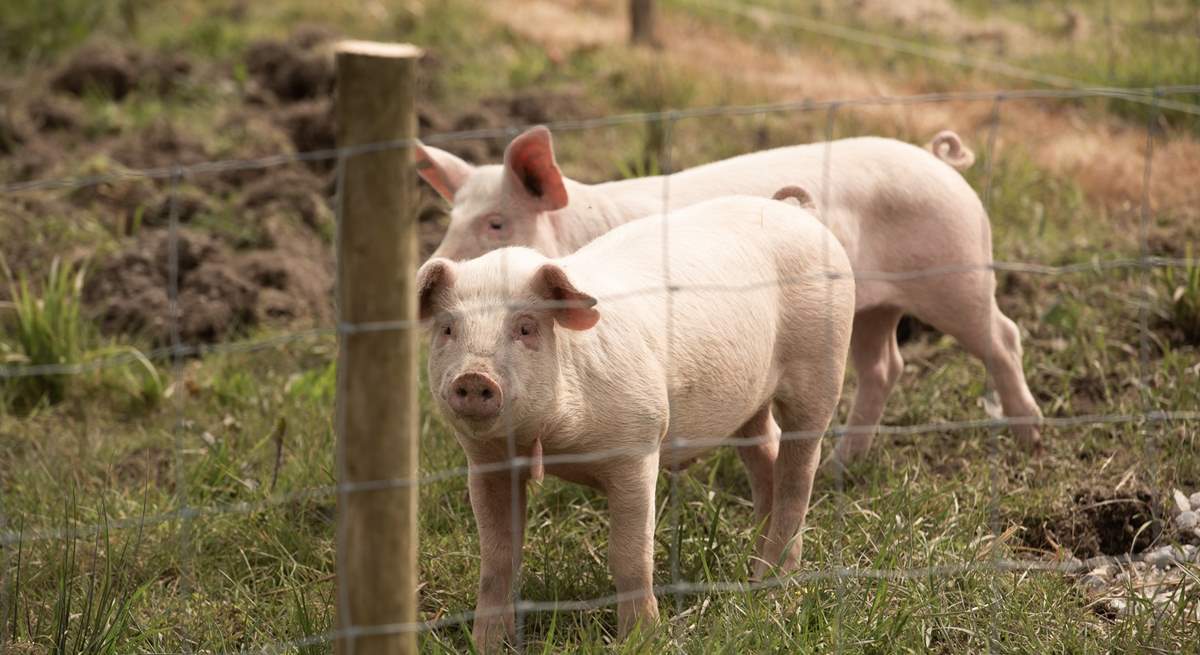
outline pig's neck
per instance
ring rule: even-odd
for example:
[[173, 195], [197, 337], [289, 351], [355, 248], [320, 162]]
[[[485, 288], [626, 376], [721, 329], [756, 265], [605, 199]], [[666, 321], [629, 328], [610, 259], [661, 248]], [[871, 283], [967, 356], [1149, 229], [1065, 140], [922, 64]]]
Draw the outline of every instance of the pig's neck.
[[553, 400], [546, 405], [552, 409], [538, 430], [538, 436], [549, 450], [559, 452], [572, 449], [572, 445], [588, 435], [587, 427], [593, 421], [592, 412], [593, 408], [580, 390], [589, 388], [589, 367], [594, 364], [571, 336], [564, 335], [557, 340], [555, 356], [558, 366], [553, 383]]
[[567, 207], [550, 214], [555, 230], [556, 241], [560, 247], [560, 256], [573, 252], [614, 228], [635, 219], [660, 211], [662, 204], [661, 198], [648, 197], [622, 182], [591, 185], [566, 180], [570, 201]]

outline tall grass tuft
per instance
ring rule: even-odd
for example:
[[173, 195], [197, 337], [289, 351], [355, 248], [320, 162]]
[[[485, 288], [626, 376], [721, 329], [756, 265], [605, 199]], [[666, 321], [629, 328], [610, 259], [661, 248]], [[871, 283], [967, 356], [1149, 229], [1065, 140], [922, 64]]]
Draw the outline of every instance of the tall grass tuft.
[[[5, 365], [41, 366], [74, 364], [80, 361], [89, 333], [89, 326], [82, 314], [82, 289], [85, 272], [83, 267], [64, 264], [56, 257], [52, 262], [40, 295], [35, 292], [27, 277], [14, 278], [7, 266], [0, 262], [8, 279], [12, 306], [11, 317], [4, 325], [0, 357]], [[45, 374], [8, 378], [4, 385], [3, 395], [5, 404], [19, 411], [27, 411], [44, 402], [52, 404], [61, 402], [66, 395], [67, 377], [61, 374]]]
[[1185, 252], [1186, 263], [1180, 267], [1169, 266], [1159, 269], [1158, 280], [1165, 301], [1162, 313], [1164, 319], [1180, 332], [1188, 343], [1200, 344], [1200, 260], [1196, 259], [1192, 244], [1188, 243]]
[[[140, 529], [118, 550], [114, 549], [106, 523], [96, 535], [94, 542], [81, 544], [79, 535], [72, 534], [63, 539], [59, 551], [35, 568], [23, 566], [24, 548], [18, 547], [11, 600], [9, 639], [16, 652], [44, 652], [60, 655], [70, 654], [109, 655], [129, 651], [132, 624], [132, 609], [147, 585], [133, 586], [128, 572], [141, 545], [142, 534]], [[44, 621], [33, 621], [21, 607], [23, 585], [45, 575], [53, 576], [53, 608]], [[66, 527], [71, 525], [70, 517], [78, 511], [73, 500], [68, 502]], [[27, 618], [17, 621], [22, 614]]]

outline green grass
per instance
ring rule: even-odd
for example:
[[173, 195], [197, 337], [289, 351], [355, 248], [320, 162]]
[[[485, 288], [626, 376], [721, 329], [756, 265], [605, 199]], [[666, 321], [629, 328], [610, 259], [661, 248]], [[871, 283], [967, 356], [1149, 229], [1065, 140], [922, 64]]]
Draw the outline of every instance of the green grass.
[[[186, 362], [178, 379], [146, 363], [64, 381], [63, 401], [17, 415], [0, 411], [0, 502], [7, 530], [22, 530], [27, 540], [0, 553], [0, 649], [9, 652], [223, 652], [259, 648], [329, 631], [335, 618], [333, 495], [319, 491], [336, 482], [333, 402], [336, 343], [320, 336], [261, 352], [214, 355]], [[1200, 489], [1200, 446], [1195, 423], [1135, 423], [1047, 429], [1043, 456], [1025, 456], [1008, 434], [977, 430], [883, 437], [844, 482], [820, 478], [805, 536], [804, 570], [815, 575], [836, 567], [891, 569], [970, 565], [1000, 557], [1054, 561], [1066, 556], [1038, 536], [1037, 525], [1064, 526], [1082, 492], [1147, 493], [1165, 503], [1171, 488]], [[657, 631], [614, 646], [614, 609], [531, 614], [526, 623], [527, 652], [1074, 652], [1188, 652], [1197, 626], [1180, 618], [1200, 602], [1193, 588], [1165, 612], [1140, 604], [1119, 621], [1096, 612], [1068, 575], [970, 572], [892, 580], [822, 578], [776, 590], [662, 597], [663, 622]], [[463, 2], [404, 4], [377, 20], [335, 4], [249, 4], [241, 19], [226, 13], [234, 4], [179, 3], [177, 21], [142, 13], [138, 40], [151, 48], [175, 48], [231, 66], [247, 43], [264, 36], [282, 37], [299, 21], [333, 24], [357, 37], [410, 39], [429, 47], [442, 61], [429, 97], [447, 108], [516, 89], [577, 88], [597, 114], [770, 100], [746, 85], [660, 64], [650, 54], [603, 46], [570, 53], [559, 63]], [[1151, 409], [1200, 411], [1197, 348], [1171, 336], [1194, 319], [1195, 269], [1150, 275], [1140, 270], [1077, 273], [1064, 276], [1000, 275], [1000, 305], [1026, 329], [1025, 364], [1030, 383], [1046, 415], [1135, 414]], [[1094, 201], [1074, 178], [1041, 168], [1013, 136], [992, 153], [978, 135], [971, 142], [980, 160], [966, 175], [979, 192], [989, 183], [996, 259], [1064, 264], [1138, 255], [1135, 230]], [[682, 579], [697, 582], [746, 581], [755, 533], [748, 483], [736, 454], [726, 449], [696, 464], [672, 486], [665, 474], [659, 479], [656, 582], [670, 583], [670, 553], [676, 548]], [[550, 479], [531, 491], [521, 598], [538, 601], [581, 600], [614, 593], [606, 561], [608, 516], [602, 495]], [[430, 482], [421, 489], [421, 617], [435, 620], [474, 608], [479, 546], [463, 477]], [[931, 335], [903, 347], [907, 368], [883, 419], [888, 426], [983, 418], [984, 370], [947, 338]], [[672, 135], [672, 166], [680, 167], [761, 147], [824, 139], [825, 114], [681, 120]], [[221, 135], [205, 114], [230, 100], [224, 91], [201, 88], [181, 98], [86, 99], [88, 138], [111, 139], [162, 120], [184, 123], [217, 153], [233, 148], [240, 135]], [[597, 179], [654, 172], [662, 137], [637, 125], [556, 136], [560, 161], [571, 175]], [[120, 239], [112, 217], [96, 214], [94, 224], [75, 225], [52, 216], [13, 237], [61, 248]], [[465, 465], [465, 458], [422, 391], [420, 470], [429, 474]], [[821, 43], [824, 55], [903, 77], [921, 72], [927, 63]], [[929, 137], [848, 108], [839, 113], [833, 136], [880, 131], [916, 141]], [[423, 652], [468, 651], [470, 625], [449, 625], [421, 635]], [[43, 328], [53, 361], [78, 361], [119, 348], [86, 338], [66, 357], [71, 341]], [[197, 219], [194, 228], [237, 240], [238, 215], [221, 212]], [[41, 531], [106, 524], [75, 539], [37, 539]], [[32, 308], [47, 296], [39, 283], [23, 302]], [[1154, 308], [1142, 305], [1147, 280], [1158, 290]], [[1045, 12], [1033, 8], [1031, 25], [1053, 27]], [[181, 501], [200, 512], [184, 520], [174, 514]], [[782, 29], [762, 37], [765, 43], [796, 36]], [[55, 273], [69, 293], [74, 282], [62, 266]], [[1142, 311], [1161, 321], [1141, 334]], [[117, 166], [99, 155], [89, 164], [105, 171]], [[1157, 52], [1166, 67], [1179, 63], [1175, 53]], [[944, 81], [950, 88], [969, 77], [960, 71]], [[46, 271], [17, 271], [39, 281]], [[321, 643], [297, 651], [330, 652]]]
[[[34, 291], [26, 277], [15, 278], [4, 264], [3, 271], [9, 279], [9, 295], [12, 299], [12, 317], [3, 328], [4, 340], [0, 342], [6, 364], [32, 366], [70, 365], [79, 363], [87, 339], [89, 326], [83, 317], [81, 299], [84, 269], [64, 264], [56, 258], [51, 265], [40, 295]], [[43, 375], [9, 379], [4, 382], [2, 404], [20, 411], [26, 411], [44, 402], [53, 403], [61, 402], [65, 395], [68, 377], [63, 375]]]

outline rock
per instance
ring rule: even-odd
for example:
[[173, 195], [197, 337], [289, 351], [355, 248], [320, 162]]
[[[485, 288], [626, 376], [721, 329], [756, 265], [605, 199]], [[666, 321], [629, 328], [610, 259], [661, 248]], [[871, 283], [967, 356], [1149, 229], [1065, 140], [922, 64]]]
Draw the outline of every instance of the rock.
[[1179, 512], [1188, 512], [1194, 507], [1188, 497], [1183, 492], [1178, 489], [1174, 489], [1172, 495]]
[[1200, 516], [1194, 511], [1183, 511], [1175, 518], [1175, 522], [1178, 528], [1182, 530], [1190, 530], [1196, 528], [1200, 523]]

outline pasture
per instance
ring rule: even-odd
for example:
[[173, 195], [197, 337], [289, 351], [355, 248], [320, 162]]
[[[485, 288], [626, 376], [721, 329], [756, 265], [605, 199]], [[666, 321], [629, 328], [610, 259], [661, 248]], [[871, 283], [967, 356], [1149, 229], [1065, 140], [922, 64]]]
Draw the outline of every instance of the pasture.
[[[523, 618], [527, 652], [1195, 652], [1200, 629], [1199, 534], [1177, 528], [1175, 492], [1200, 493], [1200, 90], [1200, 16], [1196, 1], [1005, 3], [954, 0], [890, 3], [660, 0], [657, 48], [630, 48], [623, 2], [528, 0], [332, 3], [309, 0], [152, 3], [4, 0], [0, 10], [0, 480], [0, 651], [16, 653], [329, 652], [337, 600], [334, 577], [336, 337], [334, 327], [335, 164], [331, 158], [286, 157], [268, 166], [222, 165], [175, 176], [169, 168], [315, 152], [334, 147], [332, 43], [343, 36], [424, 46], [417, 103], [421, 135], [482, 131], [441, 145], [473, 163], [496, 163], [519, 126], [576, 122], [554, 131], [558, 160], [567, 176], [594, 182], [666, 172], [764, 148], [872, 133], [923, 144], [941, 129], [955, 129], [978, 157], [964, 176], [985, 201], [992, 225], [1000, 307], [1023, 329], [1025, 375], [1047, 421], [1043, 453], [1024, 453], [1008, 430], [986, 421], [997, 412], [982, 367], [946, 335], [913, 320], [900, 325], [904, 369], [872, 451], [843, 475], [818, 476], [804, 535], [803, 576], [794, 583], [747, 592], [723, 587], [748, 580], [756, 531], [745, 470], [730, 448], [658, 481], [655, 582], [689, 581], [701, 589], [662, 595], [660, 628], [618, 643], [614, 607], [586, 601], [611, 596], [606, 501], [590, 490], [552, 479], [531, 487], [520, 598], [540, 607]], [[420, 441], [420, 570], [421, 650], [468, 652], [480, 556], [460, 449], [423, 390]], [[447, 223], [446, 205], [425, 185], [418, 219], [424, 256], [435, 248]], [[1158, 568], [1140, 561], [1164, 546], [1190, 546], [1192, 561]], [[1136, 96], [1072, 97], [1073, 87], [1159, 88]], [[1080, 562], [1107, 555], [1128, 561], [1096, 574]], [[856, 380], [849, 375], [836, 424], [844, 421]], [[65, 366], [64, 373], [26, 374], [37, 365]], [[171, 259], [179, 268], [177, 294], [169, 293]], [[650, 119], [578, 121], [651, 113]]]

